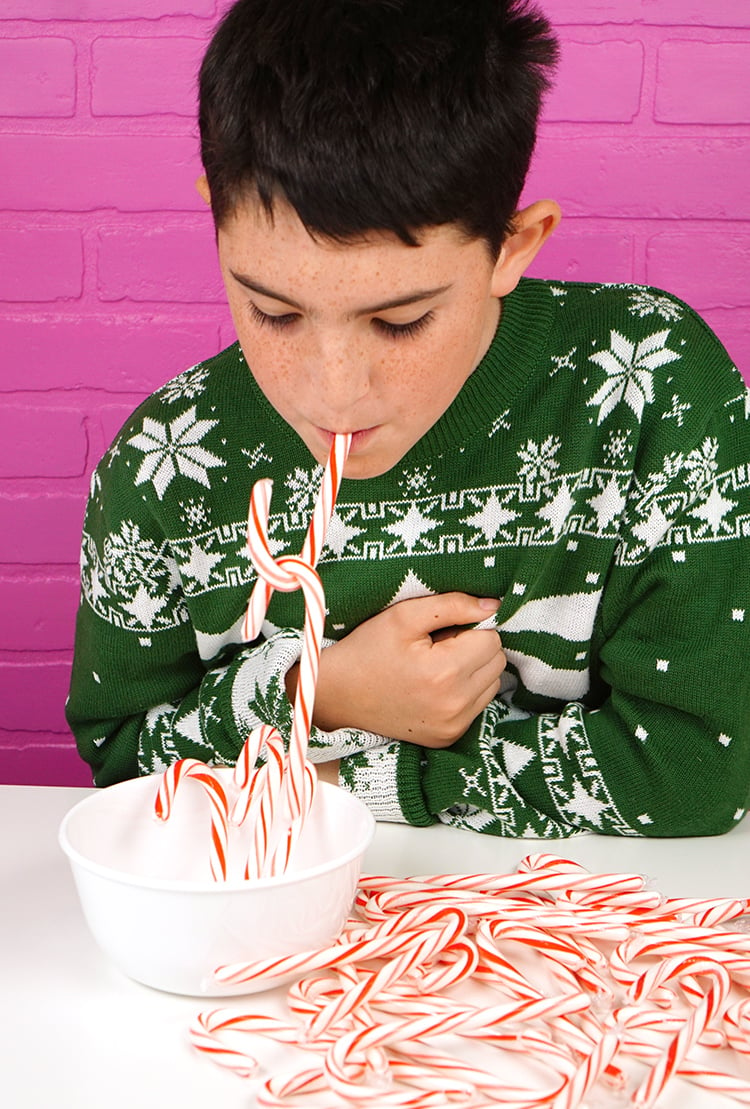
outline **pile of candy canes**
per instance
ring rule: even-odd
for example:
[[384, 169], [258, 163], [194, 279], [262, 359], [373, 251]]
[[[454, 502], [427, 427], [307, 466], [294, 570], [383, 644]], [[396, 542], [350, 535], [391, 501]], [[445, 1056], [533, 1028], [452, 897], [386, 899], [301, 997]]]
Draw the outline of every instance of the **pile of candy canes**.
[[[221, 986], [257, 988], [296, 978], [287, 995], [288, 1017], [214, 1010], [199, 1014], [189, 1033], [194, 1046], [218, 1064], [247, 1077], [259, 1076], [257, 1060], [236, 1041], [250, 1033], [302, 1049], [315, 1061], [286, 1076], [258, 1077], [257, 1106], [345, 1105], [382, 1109], [435, 1109], [442, 1106], [573, 1109], [607, 1089], [638, 1109], [651, 1109], [675, 1075], [715, 1094], [750, 1105], [750, 1082], [739, 1073], [750, 1052], [750, 933], [730, 924], [750, 911], [750, 901], [665, 899], [637, 875], [594, 875], [569, 860], [543, 853], [525, 858], [514, 875], [447, 875], [418, 878], [365, 877], [361, 880], [352, 916], [331, 948], [272, 960], [215, 968]], [[235, 768], [233, 800], [213, 768], [190, 758], [174, 763], [162, 777], [154, 809], [158, 818], [168, 820], [181, 781], [196, 780], [204, 788], [211, 807], [211, 873], [217, 881], [226, 880], [229, 829], [249, 823], [254, 844], [243, 873], [246, 879], [284, 873], [312, 802], [317, 777], [307, 754], [325, 613], [323, 589], [315, 568], [333, 510], [351, 437], [336, 435], [301, 555], [273, 559], [268, 540], [271, 482], [262, 480], [252, 489], [247, 540], [258, 575], [245, 618], [244, 638], [257, 638], [273, 591], [303, 589], [306, 614], [289, 749], [275, 729], [266, 725], [251, 733]], [[547, 1075], [539, 1084], [515, 1085], [498, 1076], [510, 1054], [521, 1055], [531, 1073]], [[462, 1040], [491, 1049], [493, 1066], [477, 1066], [462, 1059]], [[642, 1067], [631, 1092], [633, 1063]], [[703, 1061], [712, 1052], [721, 1059], [716, 1065]]]
[[[274, 987], [280, 976], [297, 975], [287, 994], [288, 1018], [220, 1009], [200, 1013], [189, 1031], [193, 1046], [223, 1067], [259, 1080], [254, 1094], [258, 1106], [341, 1105], [417, 1109], [446, 1106], [567, 1109], [596, 1102], [651, 1108], [674, 1076], [743, 1104], [750, 1104], [750, 1082], [740, 1076], [737, 1058], [750, 1056], [750, 933], [727, 926], [750, 909], [749, 901], [665, 899], [637, 875], [591, 874], [576, 863], [546, 853], [526, 857], [513, 875], [448, 875], [419, 878], [363, 877], [352, 917], [331, 948], [281, 959], [216, 968], [216, 979], [225, 984]], [[313, 1062], [283, 1076], [262, 1077], [254, 1056], [245, 1049], [246, 1034], [268, 1038], [310, 1053]], [[507, 1053], [521, 1053], [533, 1078], [527, 1086], [507, 1082]], [[465, 1062], [467, 1040], [491, 1047], [494, 1065], [480, 1067]], [[720, 1061], [705, 1063], [712, 1051]]]
[[162, 776], [155, 804], [155, 816], [163, 821], [169, 820], [180, 783], [196, 779], [206, 791], [211, 808], [211, 874], [218, 881], [227, 880], [229, 828], [250, 824], [254, 844], [243, 873], [246, 879], [278, 875], [285, 872], [313, 801], [317, 779], [314, 765], [306, 760], [325, 619], [324, 589], [315, 569], [335, 504], [351, 442], [351, 435], [335, 435], [301, 554], [274, 558], [267, 538], [272, 484], [268, 478], [257, 481], [251, 492], [247, 531], [248, 550], [259, 576], [250, 597], [243, 625], [243, 639], [250, 643], [259, 636], [273, 590], [289, 592], [302, 589], [305, 605], [305, 619], [289, 745], [287, 749], [279, 732], [269, 724], [254, 729], [243, 746], [235, 768], [234, 783], [240, 795], [231, 801], [219, 776], [212, 767], [192, 758], [174, 762]]

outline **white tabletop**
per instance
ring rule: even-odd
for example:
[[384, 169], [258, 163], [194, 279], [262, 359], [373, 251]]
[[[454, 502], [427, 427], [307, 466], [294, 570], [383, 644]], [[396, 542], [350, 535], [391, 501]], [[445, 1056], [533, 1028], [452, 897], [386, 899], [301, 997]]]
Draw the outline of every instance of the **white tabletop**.
[[[57, 832], [63, 816], [87, 791], [69, 788], [0, 786], [0, 933], [2, 1009], [0, 1043], [0, 1086], [3, 1104], [12, 1109], [101, 1109], [163, 1109], [220, 1106], [225, 1109], [246, 1109], [254, 1103], [247, 1084], [196, 1055], [187, 1042], [187, 1028], [196, 1014], [207, 1007], [207, 1000], [164, 994], [131, 981], [118, 972], [97, 949], [84, 921], [69, 867], [58, 845]], [[530, 852], [549, 851], [581, 863], [594, 872], [634, 872], [644, 874], [665, 895], [692, 897], [750, 896], [750, 821], [746, 820], [724, 838], [646, 840], [583, 836], [564, 841], [506, 840], [438, 827], [423, 830], [381, 823], [365, 859], [365, 872], [399, 875], [487, 871], [499, 874], [514, 870], [521, 858]], [[717, 1095], [700, 1095], [681, 1082], [658, 1103], [666, 1109], [717, 1109], [735, 1104]], [[273, 995], [257, 994], [249, 1005], [265, 1012]], [[238, 999], [228, 998], [216, 1004], [236, 1009]]]

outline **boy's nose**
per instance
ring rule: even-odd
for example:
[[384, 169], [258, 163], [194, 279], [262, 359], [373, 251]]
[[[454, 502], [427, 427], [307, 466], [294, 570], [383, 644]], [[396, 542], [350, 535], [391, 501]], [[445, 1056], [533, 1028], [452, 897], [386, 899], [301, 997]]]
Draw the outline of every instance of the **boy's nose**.
[[333, 414], [344, 414], [366, 395], [370, 387], [370, 376], [368, 364], [363, 351], [355, 346], [343, 346], [328, 344], [322, 346], [311, 368], [310, 380], [324, 406]]

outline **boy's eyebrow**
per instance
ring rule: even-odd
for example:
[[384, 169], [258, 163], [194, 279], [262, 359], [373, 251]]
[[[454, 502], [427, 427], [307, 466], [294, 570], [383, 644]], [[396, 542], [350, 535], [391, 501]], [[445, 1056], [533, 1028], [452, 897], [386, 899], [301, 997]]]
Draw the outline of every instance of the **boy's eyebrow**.
[[[421, 290], [402, 296], [393, 298], [372, 306], [358, 310], [356, 315], [367, 315], [398, 307], [405, 306], [435, 297], [449, 290], [452, 286], [448, 284], [443, 286]], [[250, 290], [288, 305], [300, 311], [304, 311], [304, 307], [286, 295], [275, 291], [244, 274], [230, 270], [231, 276], [242, 285]]]

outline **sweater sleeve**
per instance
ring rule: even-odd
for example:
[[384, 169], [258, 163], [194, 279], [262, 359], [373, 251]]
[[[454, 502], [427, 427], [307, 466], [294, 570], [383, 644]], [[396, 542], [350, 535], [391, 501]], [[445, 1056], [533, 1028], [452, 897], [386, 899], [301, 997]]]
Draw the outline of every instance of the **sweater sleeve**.
[[124, 507], [122, 490], [110, 482], [105, 461], [95, 473], [84, 524], [81, 564], [81, 592], [71, 684], [65, 713], [83, 759], [91, 765], [95, 784], [102, 786], [144, 773], [158, 772], [177, 759], [188, 756], [219, 764], [233, 764], [250, 729], [261, 721], [283, 725], [289, 708], [284, 691], [284, 673], [299, 658], [301, 634], [294, 629], [283, 629], [256, 645], [233, 644], [211, 661], [202, 660], [198, 645], [198, 633], [185, 600], [180, 575], [169, 545], [154, 516], [134, 501]]
[[[117, 443], [94, 472], [84, 523], [81, 559], [81, 592], [67, 718], [83, 759], [90, 764], [96, 785], [103, 786], [141, 774], [160, 772], [177, 759], [189, 756], [213, 764], [234, 764], [250, 730], [262, 722], [274, 725], [287, 740], [291, 729], [291, 707], [286, 695], [285, 674], [300, 657], [302, 636], [298, 627], [275, 629], [254, 644], [242, 643], [239, 631], [250, 586], [228, 590], [225, 602], [212, 603], [211, 612], [219, 611], [220, 623], [204, 630], [186, 596], [177, 559], [158, 515], [159, 503], [144, 496], [122, 464]], [[383, 737], [343, 730], [328, 734], [315, 729], [310, 743], [314, 762], [336, 758], [383, 743]]]
[[722, 834], [744, 818], [750, 799], [750, 525], [750, 400], [741, 395], [731, 410], [724, 405], [693, 450], [672, 461], [671, 474], [638, 491], [638, 512], [626, 526], [642, 543], [622, 547], [608, 577], [598, 613], [592, 679], [601, 693], [595, 698], [563, 701], [555, 711], [532, 712], [514, 705], [512, 694], [499, 695], [452, 748], [437, 751], [403, 744], [346, 759], [341, 768], [341, 783], [368, 802], [373, 795], [391, 799], [387, 817], [423, 826], [436, 820], [497, 835], [558, 837], [581, 831], [623, 835], [678, 836]]

